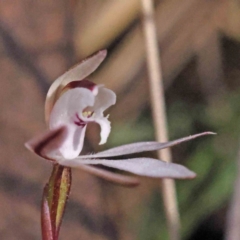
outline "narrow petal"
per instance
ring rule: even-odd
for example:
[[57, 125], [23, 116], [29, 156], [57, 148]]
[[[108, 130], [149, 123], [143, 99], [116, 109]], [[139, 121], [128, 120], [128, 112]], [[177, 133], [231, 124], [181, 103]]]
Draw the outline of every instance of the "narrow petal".
[[94, 160], [96, 159], [80, 160], [76, 159], [70, 160], [67, 166], [76, 166], [76, 167], [80, 164], [100, 165], [125, 171], [138, 175], [143, 176], [157, 178], [168, 178], [185, 179], [189, 179], [193, 178], [197, 175], [185, 167], [181, 165], [173, 163], [169, 163], [164, 161], [150, 158], [131, 158], [133, 159], [116, 160], [100, 159]]
[[127, 187], [136, 187], [138, 184], [139, 186], [139, 181], [137, 178], [116, 173], [103, 169], [97, 167], [84, 164], [81, 164], [81, 162], [72, 160], [66, 160], [62, 159], [61, 161], [58, 161], [58, 163], [64, 166], [72, 167], [77, 168], [81, 170], [85, 171], [98, 177], [100, 177], [108, 181]]
[[32, 139], [26, 143], [25, 144], [26, 148], [27, 148], [31, 151], [42, 157], [50, 160], [54, 160], [56, 156], [57, 154], [58, 156], [58, 150], [63, 143], [67, 137], [68, 134], [67, 129], [64, 125], [60, 127], [52, 130], [49, 130], [42, 134]]
[[104, 51], [99, 51], [98, 53], [91, 57], [85, 60], [84, 60], [79, 64], [71, 69], [61, 76], [54, 81], [49, 90], [47, 94], [45, 105], [45, 114], [46, 122], [48, 122], [50, 114], [54, 104], [56, 101], [62, 89], [69, 83], [73, 81], [80, 80], [81, 80], [85, 78], [97, 69], [97, 68], [105, 58], [107, 53], [106, 50], [102, 50]]
[[95, 118], [95, 122], [99, 124], [101, 129], [100, 133], [100, 137], [101, 139], [99, 143], [99, 145], [105, 144], [107, 140], [111, 130], [111, 125], [110, 120], [109, 122], [107, 118], [101, 117], [103, 118]]
[[102, 158], [119, 156], [137, 153], [146, 151], [150, 151], [159, 150], [177, 145], [184, 142], [189, 141], [202, 136], [216, 134], [212, 132], [204, 132], [202, 133], [201, 133], [186, 137], [168, 142], [164, 143], [154, 142], [155, 141], [149, 142], [143, 142], [128, 144], [117, 147], [91, 155], [82, 155], [78, 157], [79, 159], [94, 158]]

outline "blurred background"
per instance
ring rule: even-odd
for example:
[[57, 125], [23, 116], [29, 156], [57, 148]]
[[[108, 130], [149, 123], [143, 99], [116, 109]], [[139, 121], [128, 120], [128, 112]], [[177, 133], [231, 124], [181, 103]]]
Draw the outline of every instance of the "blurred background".
[[[135, 141], [154, 140], [154, 132], [149, 92], [140, 1], [136, 0], [64, 0], [60, 1], [2, 0], [0, 4], [0, 74], [1, 78], [0, 97], [0, 213], [0, 238], [4, 240], [25, 239], [40, 239], [40, 207], [42, 190], [51, 173], [51, 165], [30, 153], [24, 147], [24, 142], [45, 129], [44, 114], [44, 102], [46, 93], [51, 83], [71, 66], [100, 49], [108, 48], [108, 58], [90, 78], [94, 82], [103, 84], [117, 93], [118, 99], [117, 104], [109, 110], [112, 130], [109, 140], [101, 149]], [[217, 136], [209, 136], [172, 148], [174, 162], [182, 163], [197, 173], [198, 177], [191, 181], [177, 181], [178, 198], [182, 224], [182, 239], [188, 240], [209, 239], [219, 240], [224, 238], [227, 216], [234, 190], [234, 183], [237, 173], [240, 126], [240, 2], [236, 0], [157, 0], [155, 4], [157, 30], [164, 82], [169, 134], [170, 140], [207, 130], [218, 132]], [[73, 170], [73, 184], [59, 239], [133, 240], [154, 240], [167, 239], [164, 211], [161, 198], [160, 181], [142, 178], [140, 187], [133, 189], [128, 189], [111, 184], [80, 171]], [[88, 129], [84, 152], [100, 150], [98, 126], [92, 125]], [[156, 157], [155, 152], [147, 155]]]

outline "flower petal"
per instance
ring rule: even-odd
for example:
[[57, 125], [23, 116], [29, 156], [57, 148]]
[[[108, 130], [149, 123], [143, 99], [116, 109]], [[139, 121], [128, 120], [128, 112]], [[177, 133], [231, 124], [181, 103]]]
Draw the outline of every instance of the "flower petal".
[[93, 108], [96, 117], [97, 116], [103, 116], [103, 112], [108, 108], [116, 103], [116, 95], [113, 91], [102, 86], [99, 86], [98, 93], [96, 96], [95, 101]]
[[[94, 92], [98, 85], [86, 79], [81, 80], [73, 81], [72, 81], [67, 84], [64, 88], [70, 89], [75, 88], [85, 88], [89, 89], [89, 90]], [[97, 90], [96, 93], [93, 95], [97, 95]]]
[[81, 80], [73, 81], [67, 84], [61, 91], [61, 95], [65, 92], [69, 90], [69, 89], [78, 88], [85, 88], [91, 91], [92, 91], [95, 97], [98, 93], [98, 90], [99, 86], [103, 86], [102, 85], [98, 85], [86, 79]]
[[59, 151], [62, 156], [67, 159], [72, 159], [77, 157], [80, 153], [83, 147], [84, 139], [86, 130], [86, 126], [82, 127], [77, 126], [73, 124], [69, 125], [67, 125], [68, 131], [67, 138], [66, 136], [65, 140], [60, 147], [59, 145]]
[[49, 125], [50, 129], [52, 129], [58, 127], [62, 125], [74, 124], [77, 113], [82, 119], [82, 113], [85, 108], [89, 106], [93, 106], [94, 104], [94, 98], [95, 98], [93, 94], [90, 90], [83, 88], [77, 88], [69, 90], [60, 97], [55, 104], [52, 110], [49, 121]]
[[202, 136], [214, 134], [216, 134], [212, 132], [205, 132], [201, 133], [186, 137], [182, 138], [172, 141], [164, 143], [154, 142], [155, 141], [149, 142], [143, 142], [128, 144], [117, 147], [91, 155], [82, 155], [78, 157], [78, 159], [95, 158], [101, 158], [112, 157], [130, 154], [142, 152], [146, 151], [150, 151], [159, 150], [177, 145], [184, 142], [189, 141]]
[[99, 145], [105, 144], [107, 140], [111, 130], [111, 125], [110, 120], [109, 122], [107, 118], [101, 117], [103, 118], [94, 118], [94, 121], [99, 124], [101, 129], [100, 133], [100, 137], [101, 139], [99, 143]]
[[66, 139], [59, 149], [59, 151], [65, 159], [70, 159], [75, 158], [79, 155], [82, 149], [86, 128], [86, 123], [82, 122], [79, 126], [79, 124], [75, 122], [78, 121], [77, 116], [81, 116], [84, 109], [89, 106], [93, 106], [94, 102], [94, 97], [93, 93], [89, 90], [84, 88], [78, 88], [69, 90], [60, 97], [55, 104], [52, 110], [49, 121], [49, 125], [50, 129], [54, 129], [59, 127], [63, 125], [68, 128], [68, 134]]
[[136, 177], [128, 176], [121, 174], [116, 173], [103, 169], [97, 167], [84, 164], [81, 164], [81, 162], [72, 160], [67, 160], [63, 159], [60, 161], [58, 161], [58, 163], [64, 166], [73, 167], [77, 168], [81, 170], [85, 171], [98, 177], [100, 177], [108, 181], [127, 187], [134, 187], [140, 184], [139, 180]]
[[58, 78], [54, 81], [49, 90], [47, 94], [45, 105], [45, 114], [46, 122], [48, 122], [50, 114], [54, 104], [56, 101], [61, 91], [66, 85], [72, 81], [81, 80], [85, 78], [97, 69], [97, 68], [105, 58], [108, 51], [104, 50], [103, 51], [99, 51], [98, 53], [91, 57], [87, 59], [82, 61], [81, 63], [74, 67]]
[[[64, 163], [65, 166], [74, 167], [78, 167], [83, 164], [94, 165], [100, 165], [125, 171], [138, 175], [147, 177], [160, 178], [167, 178], [186, 179], [190, 179], [195, 178], [196, 174], [185, 167], [181, 165], [173, 163], [163, 162], [165, 161], [149, 158], [133, 158], [131, 159], [118, 160], [98, 159], [84, 159], [79, 160], [79, 159], [66, 160]], [[62, 164], [60, 160], [59, 164]]]
[[55, 157], [60, 154], [58, 154], [58, 150], [59, 148], [65, 140], [68, 134], [68, 130], [65, 126], [61, 126], [61, 127], [51, 130], [49, 130], [42, 134], [32, 139], [26, 143], [25, 144], [26, 148], [27, 148], [31, 151], [44, 158], [55, 161]]
[[107, 117], [104, 117], [103, 112], [112, 105], [116, 103], [116, 94], [112, 91], [103, 87], [104, 86], [99, 86], [98, 93], [95, 98], [94, 106], [91, 108], [94, 113], [92, 117], [88, 118], [81, 115], [81, 118], [86, 122], [95, 122], [99, 124], [101, 129], [100, 138], [101, 136], [100, 144], [99, 142], [100, 145], [106, 143], [106, 142], [111, 130], [111, 124]]

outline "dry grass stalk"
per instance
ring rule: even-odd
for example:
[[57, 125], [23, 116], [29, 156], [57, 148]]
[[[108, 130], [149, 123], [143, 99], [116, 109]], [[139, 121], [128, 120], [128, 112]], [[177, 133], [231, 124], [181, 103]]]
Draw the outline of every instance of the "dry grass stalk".
[[[153, 110], [153, 116], [156, 135], [157, 141], [162, 142], [168, 141], [168, 137], [166, 120], [164, 94], [162, 76], [160, 65], [160, 60], [158, 50], [158, 46], [156, 28], [153, 15], [153, 4], [152, 0], [142, 0], [143, 17], [144, 32], [146, 44], [147, 56], [147, 60], [149, 72], [150, 84], [151, 101]], [[162, 181], [162, 188], [165, 208], [169, 231], [169, 236], [171, 240], [179, 240], [179, 231], [180, 225], [179, 216], [176, 198], [176, 194], [174, 180], [167, 179]], [[163, 159], [169, 162], [171, 161], [171, 153], [169, 149], [166, 149], [158, 153], [158, 157]]]
[[233, 198], [231, 203], [230, 208], [228, 215], [227, 222], [227, 226], [225, 240], [235, 240], [239, 239], [240, 233], [240, 227], [239, 229], [240, 223], [240, 213], [239, 209], [240, 199], [240, 152], [239, 150], [238, 157], [238, 167], [238, 173], [237, 178], [235, 183], [234, 192]]

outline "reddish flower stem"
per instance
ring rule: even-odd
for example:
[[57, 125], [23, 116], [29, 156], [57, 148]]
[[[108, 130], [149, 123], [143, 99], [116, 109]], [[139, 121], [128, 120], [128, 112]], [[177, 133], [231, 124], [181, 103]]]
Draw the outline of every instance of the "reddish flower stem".
[[58, 238], [60, 228], [62, 219], [68, 198], [70, 190], [71, 184], [71, 169], [66, 167], [61, 166], [56, 163], [53, 167], [52, 173], [50, 178], [44, 189], [43, 195], [42, 206], [41, 218], [42, 230], [42, 240], [57, 240]]

